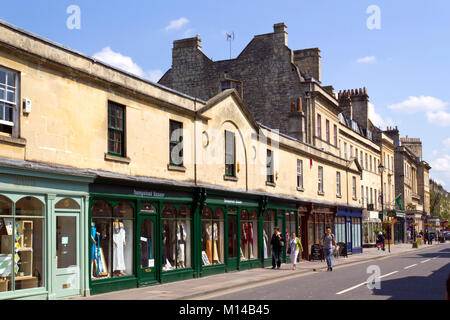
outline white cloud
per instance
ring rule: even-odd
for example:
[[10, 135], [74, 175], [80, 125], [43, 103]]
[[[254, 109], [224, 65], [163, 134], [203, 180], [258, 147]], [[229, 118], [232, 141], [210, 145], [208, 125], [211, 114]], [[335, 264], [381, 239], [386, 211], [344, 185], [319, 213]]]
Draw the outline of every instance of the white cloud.
[[183, 37], [193, 37], [194, 35], [194, 29], [187, 29], [187, 30], [183, 32]]
[[375, 126], [376, 126], [382, 129], [386, 128], [388, 126], [393, 126], [395, 125], [393, 119], [389, 118], [384, 118], [379, 115], [375, 110], [375, 106], [371, 103], [369, 103], [369, 118]]
[[158, 70], [151, 70], [147, 71], [147, 77], [150, 81], [157, 82], [160, 80], [163, 75], [163, 72], [161, 70], [157, 69]]
[[446, 126], [450, 126], [450, 113], [444, 111], [441, 111], [437, 112], [427, 112], [426, 114], [427, 118], [430, 123], [445, 127]]
[[392, 110], [397, 111], [403, 112], [411, 114], [419, 112], [434, 112], [443, 111], [447, 108], [448, 103], [441, 100], [437, 98], [429, 96], [421, 96], [419, 97], [411, 96], [406, 100], [396, 104], [389, 105], [388, 108]]
[[448, 138], [444, 140], [443, 143], [445, 147], [446, 150], [450, 150], [450, 138]]
[[182, 27], [188, 23], [189, 23], [189, 20], [187, 18], [183, 17], [179, 18], [180, 19], [170, 21], [169, 25], [165, 27], [166, 32], [167, 31], [174, 30], [178, 30], [182, 28]]
[[374, 56], [368, 56], [361, 58], [357, 59], [356, 63], [372, 63], [376, 62], [376, 57]]
[[163, 73], [160, 69], [150, 70], [146, 72], [138, 65], [134, 62], [132, 58], [121, 54], [121, 53], [114, 51], [108, 46], [93, 55], [93, 58], [108, 64], [112, 66], [143, 78], [147, 79], [151, 81], [156, 82], [162, 77]]

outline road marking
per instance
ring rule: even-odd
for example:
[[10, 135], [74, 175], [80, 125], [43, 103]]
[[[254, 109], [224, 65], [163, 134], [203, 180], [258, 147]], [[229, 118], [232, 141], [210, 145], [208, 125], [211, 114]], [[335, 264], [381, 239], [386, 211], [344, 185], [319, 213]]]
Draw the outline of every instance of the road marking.
[[439, 257], [440, 256], [437, 256], [433, 258], [431, 259], [435, 259]]
[[417, 265], [418, 264], [414, 264], [406, 267], [404, 267], [404, 269], [408, 269], [412, 267]]
[[[363, 285], [367, 284], [367, 281], [364, 282], [347, 289], [341, 291], [335, 294], [339, 295], [347, 292], [357, 288]], [[390, 273], [389, 273], [385, 275], [379, 277], [380, 279], [396, 273], [399, 271], [395, 271]]]
[[424, 263], [429, 261], [432, 259], [427, 259], [422, 261], [419, 263]]

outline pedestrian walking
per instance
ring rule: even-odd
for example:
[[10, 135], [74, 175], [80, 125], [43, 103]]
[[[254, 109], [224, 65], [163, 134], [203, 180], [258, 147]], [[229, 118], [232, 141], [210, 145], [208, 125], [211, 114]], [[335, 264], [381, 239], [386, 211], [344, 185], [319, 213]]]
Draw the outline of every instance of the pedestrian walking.
[[281, 262], [281, 255], [282, 247], [284, 246], [278, 226], [274, 228], [274, 233], [272, 236], [270, 244], [271, 244], [272, 252], [272, 269], [275, 269], [276, 266], [278, 270], [279, 268], [280, 270]]
[[336, 246], [335, 235], [331, 233], [331, 229], [329, 226], [326, 230], [326, 235], [325, 233], [322, 239], [321, 238], [322, 246], [323, 250], [326, 256], [327, 265], [328, 267], [327, 271], [332, 271], [332, 256], [334, 249], [335, 244]]
[[409, 243], [411, 239], [411, 232], [409, 229], [406, 231], [407, 239], [407, 243]]
[[377, 246], [378, 250], [383, 249], [381, 250], [385, 251], [385, 238], [382, 232], [381, 231], [378, 233], [377, 240]]
[[431, 233], [429, 235], [429, 243], [431, 246], [434, 238], [434, 235], [435, 234]]
[[426, 243], [430, 244], [428, 243], [429, 241], [429, 234], [427, 230], [424, 235], [424, 244], [428, 244]]
[[290, 239], [289, 244], [290, 257], [292, 265], [292, 270], [294, 270], [296, 269], [297, 259], [299, 252], [303, 251], [302, 245], [300, 239], [297, 237], [296, 236], [295, 232], [293, 232]]

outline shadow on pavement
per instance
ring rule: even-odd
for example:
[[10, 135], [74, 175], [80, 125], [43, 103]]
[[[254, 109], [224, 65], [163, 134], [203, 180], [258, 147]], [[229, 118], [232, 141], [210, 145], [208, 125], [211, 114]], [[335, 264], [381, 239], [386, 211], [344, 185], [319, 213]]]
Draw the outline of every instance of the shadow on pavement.
[[445, 300], [446, 288], [446, 281], [450, 273], [450, 264], [447, 264], [434, 272], [430, 275], [421, 277], [414, 276], [390, 280], [381, 280], [381, 289], [376, 289], [372, 290], [372, 295], [390, 296], [389, 300]]
[[416, 252], [409, 252], [414, 254], [414, 256], [407, 257], [409, 258], [417, 258], [417, 256], [419, 256], [425, 258], [433, 258], [437, 256], [440, 256], [436, 259], [450, 259], [450, 248], [444, 248], [436, 252], [431, 253], [423, 252], [419, 252], [415, 253]]

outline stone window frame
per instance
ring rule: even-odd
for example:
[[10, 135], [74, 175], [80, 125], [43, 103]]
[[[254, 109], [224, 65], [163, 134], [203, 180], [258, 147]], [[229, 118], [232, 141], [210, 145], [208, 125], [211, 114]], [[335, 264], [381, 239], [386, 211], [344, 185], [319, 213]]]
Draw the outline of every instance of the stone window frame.
[[[20, 88], [21, 74], [19, 71], [8, 68], [4, 66], [0, 65], [0, 72], [5, 73], [5, 83], [0, 83], [0, 87], [3, 87], [5, 92], [5, 99], [0, 99], [0, 108], [2, 108], [3, 119], [0, 119], [0, 132], [8, 134], [10, 138], [15, 139], [19, 137], [19, 125], [20, 103]], [[14, 87], [8, 84], [8, 79], [7, 77], [8, 73], [13, 74], [14, 78]], [[6, 108], [10, 109], [10, 121], [5, 120]], [[8, 92], [13, 92], [14, 102], [9, 100], [8, 99]], [[10, 141], [14, 143], [16, 141]]]

